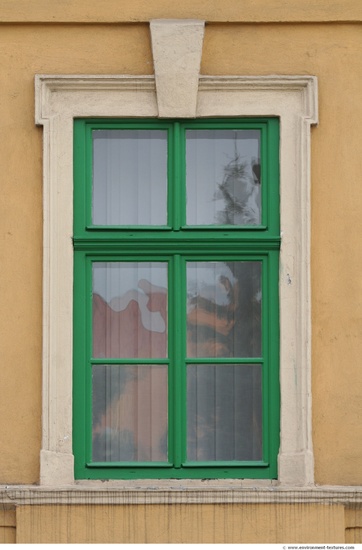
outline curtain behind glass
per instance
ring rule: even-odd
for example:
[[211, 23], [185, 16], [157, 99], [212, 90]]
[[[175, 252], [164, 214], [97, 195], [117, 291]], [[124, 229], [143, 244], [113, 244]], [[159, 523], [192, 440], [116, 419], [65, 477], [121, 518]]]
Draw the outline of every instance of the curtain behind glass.
[[261, 357], [261, 262], [234, 261], [236, 262], [187, 262], [187, 349], [188, 357]]
[[259, 225], [261, 221], [260, 164], [260, 130], [186, 130], [186, 176], [187, 198], [187, 225]]
[[256, 364], [252, 365], [230, 365], [224, 364], [208, 365], [189, 365], [187, 371], [187, 459], [193, 461], [231, 461], [262, 460], [262, 406], [261, 383], [261, 366]]
[[93, 130], [93, 190], [92, 219], [94, 225], [131, 225], [135, 226], [144, 225], [166, 225], [167, 221], [167, 132], [163, 130]]
[[160, 262], [93, 262], [93, 357], [98, 358], [167, 358], [167, 264]]
[[[149, 364], [123, 364], [93, 365], [92, 380], [93, 430], [93, 448], [92, 455], [94, 461], [150, 462], [167, 460], [168, 376], [167, 365]], [[167, 358], [167, 264], [162, 262], [93, 262], [93, 358], [98, 359], [111, 358], [146, 359]]]
[[93, 365], [93, 450], [92, 457], [94, 461], [118, 462], [167, 461], [167, 365]]
[[[187, 371], [187, 458], [191, 461], [225, 461], [262, 460], [262, 370], [260, 364], [224, 364], [221, 359], [220, 363], [188, 364]], [[236, 261], [232, 262], [187, 262], [187, 358], [248, 358], [261, 356], [261, 312], [262, 304], [261, 281], [261, 261]]]

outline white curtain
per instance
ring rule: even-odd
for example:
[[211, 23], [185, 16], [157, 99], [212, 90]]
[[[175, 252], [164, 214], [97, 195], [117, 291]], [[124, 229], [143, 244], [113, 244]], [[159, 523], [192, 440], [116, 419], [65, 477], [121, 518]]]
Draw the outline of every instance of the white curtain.
[[167, 221], [167, 132], [163, 130], [93, 130], [93, 204], [92, 209], [93, 225], [119, 225], [123, 226], [166, 225]]

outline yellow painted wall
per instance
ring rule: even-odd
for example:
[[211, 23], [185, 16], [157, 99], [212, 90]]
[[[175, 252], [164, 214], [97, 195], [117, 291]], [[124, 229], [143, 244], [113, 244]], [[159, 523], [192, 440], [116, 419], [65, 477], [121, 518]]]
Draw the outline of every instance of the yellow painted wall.
[[274, 22], [285, 21], [289, 22], [350, 21], [362, 20], [362, 6], [359, 0], [246, 0], [242, 2], [235, 0], [224, 0], [221, 4], [220, 0], [185, 0], [181, 2], [171, 2], [167, 0], [102, 0], [102, 2], [90, 2], [86, 0], [37, 0], [19, 0], [15, 3], [11, 0], [1, 0], [0, 21], [9, 22], [107, 22], [116, 23], [125, 21], [130, 22], [148, 21], [157, 18], [196, 18], [214, 22], [238, 22], [242, 21], [251, 22]]
[[0, 544], [4, 544], [15, 543], [16, 539], [16, 512], [15, 507], [4, 506], [0, 504]]
[[345, 509], [345, 522], [346, 530], [345, 539], [346, 543], [355, 543], [362, 544], [362, 508], [351, 506]]
[[362, 322], [361, 308], [362, 266], [361, 242], [362, 218], [361, 90], [362, 72], [362, 5], [359, 0], [329, 1], [291, 0], [247, 0], [242, 12], [238, 0], [225, 0], [222, 11], [217, 0], [188, 0], [183, 3], [109, 0], [99, 3], [77, 0], [73, 2], [41, 0], [12, 2], [3, 0], [0, 7], [0, 281], [0, 343], [1, 357], [0, 380], [0, 440], [3, 444], [0, 455], [0, 483], [37, 483], [39, 478], [39, 456], [41, 429], [42, 194], [42, 130], [34, 126], [34, 77], [36, 73], [59, 74], [153, 74], [148, 19], [163, 17], [196, 17], [207, 20], [202, 61], [202, 74], [310, 74], [318, 76], [320, 125], [312, 131], [312, 260], [313, 430], [317, 484], [362, 484], [362, 427], [361, 416], [362, 370], [360, 366]]
[[186, 505], [175, 505], [171, 505], [89, 506], [24, 506], [17, 509], [17, 542], [56, 543], [105, 543], [109, 542], [128, 543], [271, 543], [291, 542], [300, 543], [345, 542], [344, 506], [306, 505], [285, 504], [276, 506], [270, 505]]

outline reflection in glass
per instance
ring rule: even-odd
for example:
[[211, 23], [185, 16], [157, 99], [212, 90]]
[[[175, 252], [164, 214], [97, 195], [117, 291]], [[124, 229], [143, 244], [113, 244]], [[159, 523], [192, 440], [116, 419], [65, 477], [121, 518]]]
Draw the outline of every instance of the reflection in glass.
[[186, 174], [187, 196], [187, 225], [261, 225], [260, 158], [260, 130], [186, 130]]
[[167, 132], [163, 130], [93, 130], [93, 195], [92, 218], [93, 224], [100, 225], [165, 225], [167, 221]]
[[94, 365], [93, 370], [93, 394], [92, 398], [93, 414], [93, 447], [92, 457], [93, 461], [104, 461], [108, 462], [119, 461], [167, 461], [167, 367], [163, 365]]
[[235, 262], [187, 262], [187, 357], [261, 357], [261, 262], [233, 261]]
[[93, 358], [165, 358], [167, 354], [167, 264], [159, 262], [93, 262]]
[[262, 416], [261, 383], [261, 365], [229, 365], [225, 364], [211, 365], [203, 365], [189, 365], [187, 372], [187, 460], [192, 461], [229, 461], [262, 460]]

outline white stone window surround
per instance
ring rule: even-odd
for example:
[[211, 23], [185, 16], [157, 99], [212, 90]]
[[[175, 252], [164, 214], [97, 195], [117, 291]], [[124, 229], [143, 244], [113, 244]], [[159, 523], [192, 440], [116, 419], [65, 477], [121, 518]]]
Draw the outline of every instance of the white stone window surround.
[[[280, 260], [280, 335], [281, 437], [278, 480], [281, 484], [306, 485], [313, 483], [313, 458], [311, 434], [310, 273], [310, 203], [310, 125], [316, 123], [317, 87], [315, 78], [308, 76], [218, 77], [200, 76], [198, 92], [197, 117], [280, 116], [281, 141], [280, 158], [281, 225], [282, 241]], [[36, 76], [36, 123], [44, 126], [44, 213], [43, 408], [42, 448], [41, 453], [41, 485], [59, 485], [74, 483], [72, 445], [72, 330], [73, 250], [72, 246], [73, 202], [73, 118], [78, 117], [158, 117], [158, 111], [154, 77], [112, 76], [73, 76]]]

